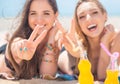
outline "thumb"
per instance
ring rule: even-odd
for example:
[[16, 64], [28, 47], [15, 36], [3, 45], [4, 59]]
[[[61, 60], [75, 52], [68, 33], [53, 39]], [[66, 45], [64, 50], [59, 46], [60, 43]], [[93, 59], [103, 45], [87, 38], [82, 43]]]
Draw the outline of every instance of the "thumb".
[[62, 43], [63, 45], [62, 39], [59, 39], [58, 42], [58, 47], [61, 51], [62, 47]]

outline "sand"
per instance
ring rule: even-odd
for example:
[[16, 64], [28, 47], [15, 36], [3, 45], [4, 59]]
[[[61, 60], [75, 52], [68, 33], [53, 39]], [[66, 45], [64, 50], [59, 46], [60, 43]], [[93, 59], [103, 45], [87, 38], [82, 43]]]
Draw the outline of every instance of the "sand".
[[78, 82], [76, 81], [60, 81], [46, 80], [39, 79], [25, 80], [13, 81], [0, 79], [0, 84], [76, 84]]
[[[56, 81], [54, 80], [55, 81], [51, 80], [46, 80], [38, 79], [26, 80], [22, 80], [16, 81], [6, 80], [0, 79], [0, 84], [80, 84], [76, 81], [78, 80], [70, 81]], [[103, 84], [103, 82], [95, 81], [94, 84]]]

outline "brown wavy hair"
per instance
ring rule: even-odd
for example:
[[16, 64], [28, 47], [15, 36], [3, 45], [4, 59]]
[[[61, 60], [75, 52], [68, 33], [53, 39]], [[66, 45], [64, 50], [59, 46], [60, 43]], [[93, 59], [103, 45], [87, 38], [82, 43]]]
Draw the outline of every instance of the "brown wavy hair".
[[[35, 0], [26, 0], [25, 4], [23, 8], [23, 10], [21, 14], [21, 20], [20, 24], [17, 29], [13, 34], [13, 35], [10, 40], [8, 47], [8, 52], [10, 60], [10, 62], [12, 65], [15, 71], [14, 72], [15, 77], [19, 79], [27, 79], [31, 78], [36, 75], [39, 74], [38, 66], [39, 66], [41, 59], [41, 55], [40, 57], [41, 53], [42, 47], [44, 47], [47, 40], [48, 39], [44, 39], [41, 45], [38, 45], [38, 46], [34, 55], [32, 59], [28, 61], [24, 60], [20, 63], [20, 65], [17, 64], [14, 59], [11, 51], [11, 45], [13, 41], [16, 37], [19, 37], [24, 39], [28, 39], [30, 36], [33, 30], [30, 28], [28, 21], [28, 17], [30, 9], [30, 7], [31, 3]], [[47, 0], [50, 5], [52, 8], [54, 12], [54, 13], [58, 12], [58, 8], [57, 5], [56, 0]]]

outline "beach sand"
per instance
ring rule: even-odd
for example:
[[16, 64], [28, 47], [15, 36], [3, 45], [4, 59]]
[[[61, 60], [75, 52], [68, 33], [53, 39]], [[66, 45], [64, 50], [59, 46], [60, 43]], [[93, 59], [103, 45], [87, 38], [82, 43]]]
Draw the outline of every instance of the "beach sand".
[[[75, 81], [57, 81], [53, 80], [55, 81], [51, 80], [50, 81], [48, 80], [34, 79], [30, 80], [24, 80], [16, 81], [12, 81], [1, 79], [0, 80], [0, 84], [77, 84], [77, 80]], [[13, 26], [15, 23], [15, 19], [13, 18], [0, 18], [0, 38], [1, 36], [0, 41], [0, 46], [5, 43], [6, 43], [5, 37], [6, 39], [5, 35], [6, 33], [10, 33], [11, 34], [15, 29], [12, 28], [15, 26]], [[64, 28], [67, 30], [70, 28], [71, 21], [71, 17], [60, 17], [59, 19]], [[109, 17], [108, 20], [110, 20], [106, 23], [112, 23], [116, 29], [116, 30], [120, 30], [120, 17]], [[102, 83], [96, 82], [95, 84], [104, 84]]]
[[[0, 84], [80, 84], [76, 81], [78, 80], [70, 81], [63, 81], [49, 80], [35, 79], [28, 80], [24, 80], [14, 81], [8, 80], [0, 79]], [[103, 82], [95, 81], [94, 84], [103, 84]]]
[[[18, 19], [16, 18], [0, 18], [0, 35], [3, 33], [7, 31], [11, 32], [12, 29], [12, 32], [15, 28], [13, 27], [18, 23], [19, 23]], [[108, 17], [107, 24], [110, 24], [108, 23], [113, 24], [114, 28], [118, 30], [120, 29], [120, 22], [119, 24], [120, 20], [120, 16], [111, 16], [113, 17]], [[65, 29], [68, 30], [69, 29], [71, 25], [71, 21], [72, 17], [59, 17], [59, 20]], [[17, 20], [16, 21], [16, 19], [17, 19]]]
[[77, 84], [77, 81], [60, 81], [46, 80], [38, 79], [24, 80], [14, 81], [8, 80], [0, 79], [0, 84]]

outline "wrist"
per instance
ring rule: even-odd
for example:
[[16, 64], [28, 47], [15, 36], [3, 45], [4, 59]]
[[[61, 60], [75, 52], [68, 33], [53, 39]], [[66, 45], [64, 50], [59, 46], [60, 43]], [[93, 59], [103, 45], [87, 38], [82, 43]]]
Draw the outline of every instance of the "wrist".
[[106, 41], [104, 41], [102, 42], [101, 40], [100, 44], [102, 44], [106, 46], [106, 47], [110, 47], [109, 46], [110, 43]]

